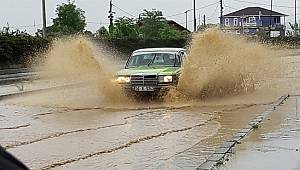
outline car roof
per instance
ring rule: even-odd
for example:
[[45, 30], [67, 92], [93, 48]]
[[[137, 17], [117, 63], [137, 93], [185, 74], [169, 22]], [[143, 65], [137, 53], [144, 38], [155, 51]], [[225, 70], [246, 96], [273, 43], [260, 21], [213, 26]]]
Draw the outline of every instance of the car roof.
[[168, 52], [173, 53], [177, 53], [181, 51], [184, 51], [185, 53], [186, 49], [182, 48], [147, 48], [145, 49], [140, 49], [133, 52], [133, 54], [143, 53], [156, 52], [165, 52], [163, 53]]

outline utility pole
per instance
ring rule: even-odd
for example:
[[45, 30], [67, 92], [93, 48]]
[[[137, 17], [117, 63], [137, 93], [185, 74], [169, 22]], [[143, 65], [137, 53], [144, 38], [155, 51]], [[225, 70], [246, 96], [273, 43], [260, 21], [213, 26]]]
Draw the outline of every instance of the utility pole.
[[188, 25], [187, 26], [188, 20], [188, 14], [189, 10], [188, 10], [184, 12], [185, 14], [185, 29], [187, 29]]
[[241, 18], [241, 34], [244, 35], [244, 21], [245, 17], [244, 14]]
[[271, 12], [270, 13], [270, 18], [269, 31], [269, 35], [271, 38], [271, 33], [272, 23], [272, 19], [273, 5], [273, 0], [271, 0], [271, 4], [270, 2], [271, 6], [271, 9], [270, 7]]
[[197, 30], [197, 25], [196, 21], [197, 23], [196, 18], [196, 0], [194, 0], [194, 10], [193, 8], [194, 12], [194, 32], [198, 31]]
[[109, 13], [108, 19], [109, 18], [110, 19], [110, 23], [109, 28], [110, 33], [112, 33], [113, 29], [113, 21], [115, 12], [113, 12], [113, 5], [112, 0], [110, 0], [109, 10], [110, 8]]
[[297, 21], [297, 0], [295, 0], [295, 16], [294, 27], [294, 31], [295, 37], [297, 34], [297, 28], [298, 30]]
[[184, 12], [186, 16], [186, 29], [188, 29], [188, 12], [189, 12], [193, 9], [190, 9]]
[[203, 19], [203, 23], [205, 29], [206, 26], [206, 15], [204, 14]]
[[43, 26], [43, 38], [46, 38], [47, 37], [46, 32], [46, 7], [45, 0], [42, 0], [42, 12]]
[[34, 28], [35, 32], [37, 32], [35, 19], [34, 18], [33, 25], [34, 23]]
[[220, 28], [224, 27], [223, 26], [223, 8], [224, 10], [223, 4], [223, 0], [220, 0]]
[[201, 14], [199, 14], [198, 23], [198, 28], [202, 27], [201, 26]]

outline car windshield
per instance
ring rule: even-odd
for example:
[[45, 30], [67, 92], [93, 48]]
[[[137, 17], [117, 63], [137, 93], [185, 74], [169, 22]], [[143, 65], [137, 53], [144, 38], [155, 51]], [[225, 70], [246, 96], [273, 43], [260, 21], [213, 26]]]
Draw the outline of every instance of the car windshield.
[[181, 65], [181, 61], [177, 55], [176, 54], [168, 53], [149, 53], [145, 54], [140, 54], [131, 56], [127, 64], [127, 68], [137, 67], [142, 66], [162, 66], [177, 67]]

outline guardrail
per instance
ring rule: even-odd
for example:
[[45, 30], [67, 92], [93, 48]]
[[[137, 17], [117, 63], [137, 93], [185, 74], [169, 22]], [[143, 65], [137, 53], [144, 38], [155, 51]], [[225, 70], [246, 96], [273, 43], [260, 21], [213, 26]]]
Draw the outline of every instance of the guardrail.
[[14, 85], [21, 91], [25, 90], [24, 89], [24, 81], [27, 81], [32, 80], [33, 76], [37, 74], [31, 70], [27, 68], [21, 68], [19, 69], [12, 69], [0, 70], [0, 85], [10, 85], [10, 84]]

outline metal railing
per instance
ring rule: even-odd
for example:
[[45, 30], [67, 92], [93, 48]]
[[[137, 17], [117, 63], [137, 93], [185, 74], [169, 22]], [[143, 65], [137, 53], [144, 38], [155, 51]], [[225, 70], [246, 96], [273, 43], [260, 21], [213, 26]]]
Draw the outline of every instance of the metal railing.
[[36, 73], [31, 70], [27, 68], [21, 68], [19, 69], [12, 69], [0, 70], [0, 85], [13, 85], [17, 87], [19, 89], [17, 90], [23, 91], [24, 89], [24, 82], [26, 82], [32, 80], [33, 80], [34, 75], [36, 75]]

